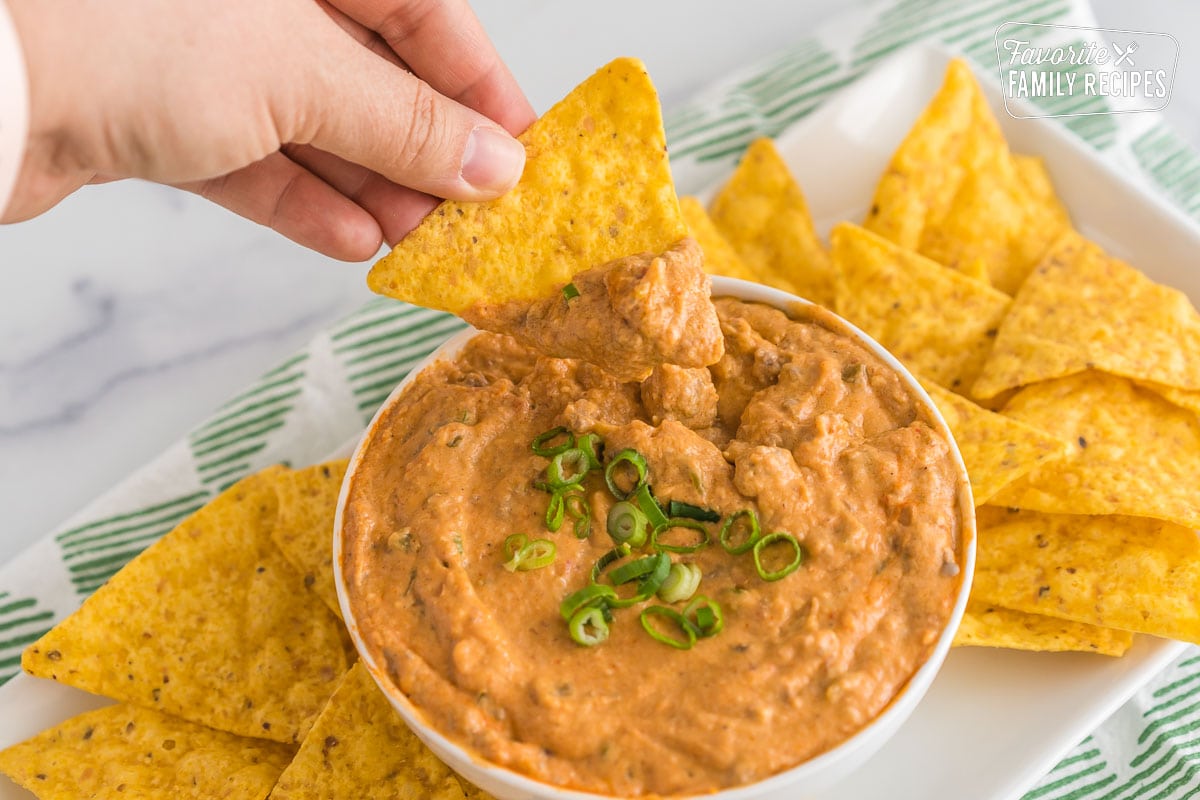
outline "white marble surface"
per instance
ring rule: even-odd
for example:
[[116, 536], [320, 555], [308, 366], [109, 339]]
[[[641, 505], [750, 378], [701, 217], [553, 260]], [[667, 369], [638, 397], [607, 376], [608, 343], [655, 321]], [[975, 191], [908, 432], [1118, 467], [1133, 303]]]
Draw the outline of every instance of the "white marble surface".
[[[0, 563], [8, 559], [188, 431], [222, 401], [304, 343], [316, 331], [366, 300], [365, 265], [339, 264], [307, 251], [194, 197], [154, 185], [128, 182], [85, 189], [36, 221], [0, 228]], [[668, 107], [735, 67], [790, 43], [852, 2], [765, 0], [609, 0], [593, 3], [540, 0], [475, 0], [476, 9], [538, 110], [543, 110], [596, 67], [619, 54], [637, 55], [646, 61]], [[1182, 44], [1179, 73], [1168, 117], [1200, 147], [1200, 5], [1180, 0], [1097, 0], [1095, 13], [1104, 26], [1172, 32]]]

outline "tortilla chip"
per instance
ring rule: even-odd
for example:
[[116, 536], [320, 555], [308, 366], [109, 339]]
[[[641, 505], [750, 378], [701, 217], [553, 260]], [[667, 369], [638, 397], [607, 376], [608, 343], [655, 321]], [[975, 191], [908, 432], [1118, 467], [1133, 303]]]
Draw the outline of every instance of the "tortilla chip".
[[1063, 230], [1070, 228], [1072, 224], [1069, 213], [1054, 189], [1053, 183], [1042, 159], [1038, 157], [1019, 154], [1012, 154], [1018, 177], [1028, 193], [1040, 207], [1040, 213], [1046, 215], [1053, 225]]
[[971, 600], [968, 605], [953, 642], [954, 646], [980, 646], [1042, 652], [1064, 652], [1068, 651], [1089, 652], [1113, 656], [1122, 656], [1132, 644], [1133, 633], [1012, 610]]
[[490, 796], [468, 783], [438, 759], [408, 728], [391, 706], [360, 661], [352, 667], [305, 739], [291, 764], [286, 768], [271, 796], [272, 800], [389, 800], [395, 798], [421, 798], [431, 800], [461, 800], [468, 797], [486, 798]]
[[1138, 381], [1137, 385], [1161, 396], [1173, 404], [1200, 416], [1200, 391], [1194, 391], [1186, 390], [1155, 383]]
[[1120, 516], [1059, 515], [985, 507], [978, 516], [978, 557], [971, 598], [1020, 611], [1198, 643], [1200, 631], [1200, 537], [1192, 530], [1160, 520]]
[[21, 665], [33, 676], [50, 678], [84, 690], [158, 710], [231, 733], [286, 742], [300, 741], [347, 667], [338, 621], [310, 591], [270, 540], [278, 505], [271, 481], [281, 468], [272, 468], [234, 484], [129, 563], [72, 614], [24, 651]]
[[690, 230], [691, 236], [699, 243], [704, 254], [704, 270], [712, 275], [718, 275], [761, 283], [766, 281], [746, 264], [720, 232], [698, 199], [691, 196], [680, 197], [680, 206], [683, 217]]
[[979, 274], [981, 264], [992, 286], [1013, 294], [1061, 229], [1059, 218], [1047, 212], [1047, 205], [1026, 188], [996, 121], [968, 65], [960, 58], [949, 63], [944, 83], [897, 150], [878, 185], [864, 227], [897, 244], [968, 275]]
[[1116, 514], [1157, 518], [1193, 528], [1200, 527], [1200, 493], [1195, 490], [1196, 475], [1200, 474], [1200, 418], [1127, 381], [1100, 372], [1088, 372], [1032, 385], [1019, 392], [1004, 408], [1004, 414], [1038, 428], [1054, 431], [1068, 440], [1068, 457], [1042, 465], [1004, 488], [991, 499], [993, 504], [1054, 513], [1093, 514]]
[[711, 203], [710, 214], [717, 228], [762, 282], [832, 308], [835, 295], [834, 273], [828, 254], [816, 233], [804, 195], [772, 141], [766, 138], [757, 140], [750, 145], [732, 176]]
[[858, 226], [842, 222], [831, 232], [833, 260], [840, 277], [837, 312], [880, 342], [910, 368], [946, 388], [961, 391], [970, 386], [986, 358], [992, 342], [991, 337], [1007, 310], [1011, 300], [1004, 294], [894, 244]]
[[1067, 450], [1066, 443], [1041, 430], [985, 409], [960, 396], [926, 381], [922, 384], [943, 415], [957, 443], [967, 469], [976, 507], [984, 504], [1002, 488], [1045, 462], [1063, 457]]
[[335, 590], [332, 561], [332, 539], [335, 513], [342, 480], [349, 461], [342, 459], [281, 474], [275, 483], [279, 501], [278, 517], [272, 531], [272, 538], [290, 564], [303, 576], [303, 581], [340, 620], [341, 614]]
[[670, 174], [658, 97], [641, 61], [625, 57], [609, 63], [557, 104], [519, 137], [528, 150], [525, 171], [517, 186], [502, 197], [489, 202], [444, 202], [371, 269], [367, 282], [373, 291], [430, 308], [458, 312], [476, 303], [528, 299], [547, 295], [584, 269], [638, 252], [659, 252], [687, 235]]
[[0, 771], [43, 800], [74, 800], [78, 798], [179, 798], [243, 800], [264, 800], [291, 757], [292, 748], [281, 744], [231, 735], [137, 706], [118, 704], [84, 713], [0, 753]]
[[1200, 315], [1181, 291], [1155, 283], [1129, 265], [1111, 256], [1072, 230], [1060, 238], [1021, 289], [1000, 329], [992, 352], [972, 392], [988, 398], [1006, 389], [1095, 369], [1136, 380], [1190, 390], [1200, 390]]

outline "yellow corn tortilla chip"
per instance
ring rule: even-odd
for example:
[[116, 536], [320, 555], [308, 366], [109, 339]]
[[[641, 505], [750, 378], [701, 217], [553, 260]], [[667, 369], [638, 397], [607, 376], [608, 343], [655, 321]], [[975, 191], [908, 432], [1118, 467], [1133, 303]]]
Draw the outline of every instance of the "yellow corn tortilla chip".
[[162, 711], [234, 734], [298, 743], [348, 667], [337, 620], [303, 582], [270, 539], [278, 505], [272, 481], [281, 468], [273, 468], [235, 483], [128, 564], [73, 613], [23, 652], [22, 665], [33, 676], [53, 679], [90, 692]]
[[969, 475], [975, 506], [982, 505], [1005, 486], [1045, 462], [1063, 457], [1067, 450], [1065, 442], [1039, 429], [985, 409], [958, 395], [941, 388], [927, 381], [922, 384], [943, 415], [958, 445]]
[[709, 206], [711, 218], [719, 231], [763, 282], [823, 305], [832, 306], [835, 295], [834, 273], [828, 254], [816, 233], [804, 194], [771, 140], [758, 139], [750, 145], [734, 173]]
[[764, 278], [750, 268], [740, 257], [731, 245], [719, 231], [698, 199], [690, 196], [680, 197], [680, 206], [683, 217], [690, 230], [691, 235], [700, 245], [704, 255], [704, 270], [712, 275], [718, 275], [761, 283], [765, 282]]
[[1008, 296], [852, 224], [842, 223], [832, 231], [832, 255], [839, 278], [837, 311], [882, 344], [909, 367], [945, 388], [963, 392], [972, 384], [991, 347], [992, 337], [1011, 302]]
[[526, 146], [527, 160], [523, 176], [515, 188], [497, 200], [475, 203], [445, 201], [371, 269], [367, 282], [373, 291], [423, 306], [457, 313], [476, 303], [534, 299], [551, 293], [581, 270], [638, 252], [660, 252], [687, 235], [671, 178], [658, 98], [641, 61], [624, 57], [608, 64], [558, 103], [519, 138]]
[[420, 798], [424, 800], [456, 800], [491, 797], [459, 776], [437, 758], [405, 725], [360, 662], [352, 667], [305, 739], [291, 764], [284, 771], [271, 795], [272, 800], [391, 800], [395, 798]]
[[971, 600], [968, 605], [954, 640], [954, 646], [980, 646], [1042, 652], [1064, 652], [1068, 651], [1089, 652], [1112, 656], [1122, 656], [1132, 644], [1133, 633], [1035, 614], [1016, 611]]
[[240, 737], [132, 705], [116, 704], [76, 716], [0, 753], [0, 771], [43, 800], [75, 800], [79, 798], [179, 798], [243, 800], [264, 800], [293, 753], [291, 747], [277, 743]]
[[1137, 381], [1138, 386], [1158, 394], [1173, 404], [1200, 416], [1200, 391], [1185, 390], [1150, 382]]
[[340, 620], [341, 616], [334, 583], [332, 559], [332, 534], [338, 497], [348, 461], [343, 459], [281, 474], [275, 482], [279, 505], [278, 517], [272, 531], [272, 538], [290, 564], [303, 576], [303, 581]]
[[942, 86], [901, 144], [879, 183], [864, 226], [887, 239], [949, 267], [974, 276], [986, 271], [990, 284], [1007, 293], [1013, 294], [1061, 228], [1060, 218], [1046, 212], [1047, 204], [1027, 188], [987, 103], [965, 60], [951, 60]]
[[1054, 431], [1068, 441], [1068, 455], [1063, 459], [1044, 464], [997, 492], [990, 503], [1053, 513], [1094, 514], [1116, 514], [1157, 518], [1193, 528], [1200, 527], [1200, 493], [1195, 490], [1196, 475], [1200, 474], [1200, 418], [1127, 381], [1101, 372], [1087, 372], [1029, 386], [1014, 396], [1004, 408], [1004, 414], [1038, 428]]
[[1039, 205], [1039, 213], [1046, 215], [1054, 226], [1064, 231], [1072, 226], [1069, 213], [1054, 189], [1053, 183], [1042, 159], [1034, 156], [1014, 154], [1013, 157], [1018, 177], [1028, 193]]
[[978, 515], [978, 559], [971, 597], [1015, 610], [1198, 643], [1200, 640], [1200, 536], [1193, 530], [1159, 520], [1120, 516], [1062, 515], [984, 507]]
[[1073, 230], [1060, 237], [1020, 290], [1007, 317], [1001, 325], [993, 350], [972, 391], [980, 397], [989, 397], [1010, 388], [1094, 369], [1137, 380], [1190, 390], [1200, 390], [1200, 315], [1182, 292], [1154, 282], [1129, 265], [1109, 255]]

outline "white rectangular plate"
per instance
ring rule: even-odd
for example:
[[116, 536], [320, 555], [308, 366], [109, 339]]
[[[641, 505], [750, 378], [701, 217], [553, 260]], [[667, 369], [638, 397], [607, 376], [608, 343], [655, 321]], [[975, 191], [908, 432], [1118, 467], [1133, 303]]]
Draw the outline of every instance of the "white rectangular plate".
[[[954, 649], [922, 704], [892, 741], [855, 776], [828, 796], [829, 800], [1016, 800], [1074, 746], [1185, 648], [1180, 644], [1141, 636], [1123, 659], [1076, 654], [1041, 654], [979, 649]], [[837, 221], [862, 219], [889, 157], [940, 84], [948, 56], [933, 49], [912, 49], [888, 61], [778, 139], [779, 147], [804, 189], [819, 230], [825, 234]], [[1042, 156], [1078, 229], [1117, 255], [1132, 262], [1153, 278], [1186, 291], [1195, 303], [1200, 297], [1200, 272], [1187, 269], [1191, 257], [1200, 250], [1200, 228], [1165, 202], [1116, 173], [1085, 146], [1047, 120], [1013, 120], [1004, 111], [997, 92], [988, 96], [1014, 151]], [[0, 689], [0, 749], [105, 701], [62, 686], [19, 676]], [[32, 797], [0, 776], [0, 800], [27, 800]]]

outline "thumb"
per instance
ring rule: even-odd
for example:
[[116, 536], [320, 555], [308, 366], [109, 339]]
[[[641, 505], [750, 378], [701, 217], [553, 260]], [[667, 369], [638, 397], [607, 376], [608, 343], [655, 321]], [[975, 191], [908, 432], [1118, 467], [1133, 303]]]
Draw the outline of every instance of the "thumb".
[[492, 199], [512, 188], [521, 176], [525, 161], [525, 147], [492, 120], [436, 92], [424, 81], [356, 44], [335, 69], [325, 69], [320, 79], [310, 84], [321, 87], [308, 101], [302, 115], [311, 123], [309, 140], [312, 145], [373, 170], [396, 183], [443, 198], [470, 201]]

